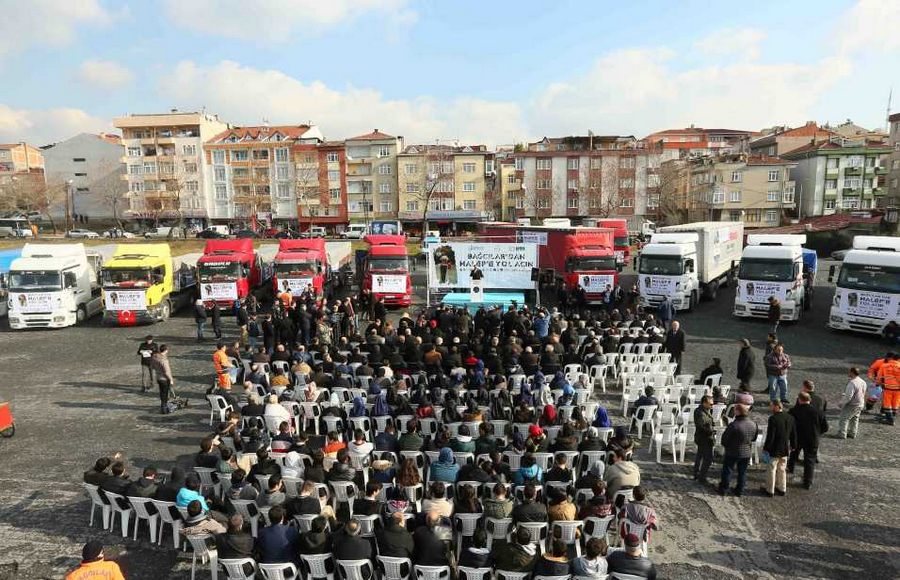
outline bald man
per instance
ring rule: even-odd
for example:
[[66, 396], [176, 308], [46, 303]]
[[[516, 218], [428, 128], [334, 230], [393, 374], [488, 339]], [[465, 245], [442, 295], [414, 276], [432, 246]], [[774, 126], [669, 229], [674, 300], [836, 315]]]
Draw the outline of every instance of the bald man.
[[412, 534], [406, 528], [404, 514], [401, 512], [395, 512], [389, 517], [385, 526], [376, 527], [376, 539], [380, 555], [389, 557], [404, 558], [412, 559], [415, 547]]
[[444, 541], [441, 537], [445, 535], [450, 539], [450, 534], [443, 534], [444, 530], [440, 529], [441, 517], [438, 512], [432, 511], [425, 515], [425, 525], [418, 527], [413, 535], [414, 545], [414, 560], [418, 565], [429, 566], [450, 566], [449, 547], [449, 541]]

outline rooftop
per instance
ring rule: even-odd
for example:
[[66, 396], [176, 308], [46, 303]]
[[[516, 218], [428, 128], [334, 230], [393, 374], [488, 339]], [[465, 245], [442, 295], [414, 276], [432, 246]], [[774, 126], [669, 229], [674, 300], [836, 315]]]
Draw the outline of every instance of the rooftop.
[[784, 154], [784, 157], [789, 159], [813, 152], [822, 151], [839, 151], [843, 149], [857, 149], [861, 148], [870, 149], [881, 149], [888, 153], [891, 149], [889, 144], [883, 141], [874, 141], [866, 139], [856, 140], [841, 139], [833, 137], [827, 140], [818, 140], [791, 151]]
[[863, 225], [876, 226], [882, 222], [882, 216], [873, 212], [855, 212], [851, 213], [838, 213], [826, 216], [820, 216], [804, 219], [800, 223], [779, 227], [754, 230], [753, 234], [791, 234], [830, 231], [845, 229], [853, 225]]
[[395, 139], [396, 137], [382, 132], [376, 128], [372, 132], [354, 137], [347, 139], [348, 140], [386, 140]]
[[222, 132], [210, 139], [207, 143], [215, 144], [220, 143], [230, 143], [246, 141], [263, 141], [276, 140], [274, 141], [299, 139], [312, 128], [308, 125], [299, 125], [293, 126], [285, 125], [283, 126], [257, 126], [235, 127]]

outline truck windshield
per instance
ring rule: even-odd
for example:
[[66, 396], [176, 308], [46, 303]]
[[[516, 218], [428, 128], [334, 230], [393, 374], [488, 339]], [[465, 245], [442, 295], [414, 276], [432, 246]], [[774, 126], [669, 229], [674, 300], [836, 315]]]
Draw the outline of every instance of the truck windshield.
[[629, 238], [626, 236], [616, 236], [614, 239], [614, 247], [620, 247], [629, 246], [630, 244]]
[[570, 259], [569, 264], [572, 271], [586, 271], [609, 270], [611, 271], [616, 269], [615, 256], [608, 257], [577, 257]]
[[20, 291], [58, 290], [62, 288], [61, 281], [61, 274], [57, 271], [11, 271], [9, 287], [13, 291]]
[[109, 269], [103, 269], [101, 273], [102, 279], [102, 283], [104, 287], [118, 287], [122, 288], [129, 287], [147, 287], [151, 285], [150, 269], [133, 269], [111, 268]]
[[317, 273], [319, 268], [319, 262], [315, 260], [308, 260], [304, 261], [299, 261], [288, 263], [276, 263], [274, 267], [276, 274], [280, 277], [307, 275]]
[[900, 294], [900, 268], [890, 268], [892, 267], [843, 263], [837, 285], [842, 288], [885, 293]]
[[739, 278], [743, 280], [772, 281], [776, 281], [785, 282], [794, 280], [794, 265], [792, 261], [770, 259], [748, 258], [743, 258], [740, 263]]
[[201, 282], [222, 282], [235, 281], [241, 276], [241, 265], [236, 262], [209, 262], [199, 264], [199, 273]]
[[370, 270], [389, 271], [400, 270], [404, 271], [408, 270], [407, 260], [406, 257], [370, 257], [368, 261]]
[[639, 262], [639, 273], [644, 274], [667, 275], [679, 275], [683, 274], [683, 266], [681, 257], [674, 255], [641, 255]]

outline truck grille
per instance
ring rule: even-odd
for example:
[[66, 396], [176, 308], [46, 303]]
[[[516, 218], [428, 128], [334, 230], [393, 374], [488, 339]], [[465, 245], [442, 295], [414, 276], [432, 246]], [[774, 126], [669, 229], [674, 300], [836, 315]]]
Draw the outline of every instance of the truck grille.
[[31, 318], [23, 320], [23, 321], [27, 327], [46, 327], [50, 326], [51, 322], [51, 317], [45, 318]]
[[863, 322], [858, 320], [852, 320], [848, 322], [848, 326], [853, 330], [864, 332], [875, 333], [879, 333], [881, 330], [881, 324], [876, 324]]

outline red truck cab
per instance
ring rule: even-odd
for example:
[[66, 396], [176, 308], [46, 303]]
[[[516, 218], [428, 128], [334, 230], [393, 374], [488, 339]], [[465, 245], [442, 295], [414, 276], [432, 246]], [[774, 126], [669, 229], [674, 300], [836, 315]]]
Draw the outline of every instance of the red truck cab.
[[566, 258], [564, 280], [566, 288], [571, 291], [580, 285], [585, 291], [588, 303], [601, 303], [607, 288], [614, 289], [618, 282], [618, 272], [614, 247], [614, 231], [603, 228], [577, 228], [574, 233], [568, 234], [565, 239], [565, 254]]
[[614, 244], [617, 267], [620, 272], [626, 264], [630, 262], [631, 253], [630, 242], [626, 219], [616, 218], [603, 218], [597, 220], [597, 227], [610, 228], [614, 230]]
[[363, 290], [369, 291], [372, 301], [382, 298], [385, 305], [407, 307], [411, 304], [412, 288], [405, 237], [401, 235], [369, 235], [364, 238], [368, 248], [368, 253], [365, 260], [363, 280]]
[[325, 241], [322, 237], [308, 239], [283, 239], [279, 241], [279, 249], [274, 261], [273, 288], [276, 293], [289, 289], [293, 295], [300, 295], [308, 286], [312, 285], [317, 296], [323, 296], [325, 283], [329, 270]]
[[263, 266], [259, 257], [254, 250], [252, 239], [211, 239], [206, 242], [203, 256], [198, 261], [198, 273], [201, 299], [207, 304], [214, 303], [221, 308], [230, 309], [236, 300], [242, 300], [249, 295], [250, 291], [263, 283], [266, 278]]

